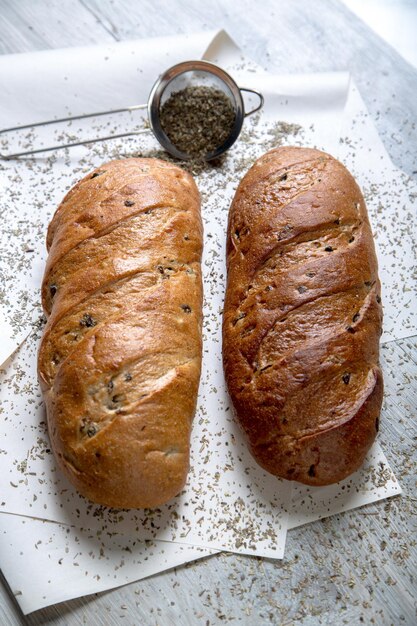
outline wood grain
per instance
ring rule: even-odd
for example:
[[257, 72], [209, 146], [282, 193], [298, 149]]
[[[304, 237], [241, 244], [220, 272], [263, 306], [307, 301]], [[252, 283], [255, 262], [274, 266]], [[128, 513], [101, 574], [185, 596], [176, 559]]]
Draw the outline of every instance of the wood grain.
[[113, 42], [114, 38], [96, 18], [92, 12], [78, 1], [68, 0], [50, 0], [34, 2], [30, 0], [0, 0], [0, 53], [4, 54], [39, 50]]
[[[330, 625], [344, 624], [413, 625], [417, 622], [417, 609], [415, 587], [417, 555], [416, 544], [416, 451], [417, 429], [415, 419], [417, 401], [416, 382], [417, 338], [388, 343], [382, 349], [386, 389], [380, 440], [404, 490], [403, 496], [375, 504], [291, 531], [288, 538], [285, 559], [281, 562], [221, 554], [112, 591], [67, 602], [38, 611], [25, 618], [8, 592], [6, 581], [0, 587], [0, 624], [6, 626], [19, 624], [94, 625], [145, 624], [150, 626], [235, 624]], [[0, 0], [0, 54], [107, 42], [117, 40], [196, 31], [224, 27], [249, 56], [271, 71], [283, 73], [350, 68], [390, 154], [400, 168], [410, 173], [417, 171], [416, 141], [417, 73], [401, 57], [337, 0], [296, 0], [285, 2], [244, 0], [238, 3], [228, 0], [166, 2], [162, 0], [44, 0]]]

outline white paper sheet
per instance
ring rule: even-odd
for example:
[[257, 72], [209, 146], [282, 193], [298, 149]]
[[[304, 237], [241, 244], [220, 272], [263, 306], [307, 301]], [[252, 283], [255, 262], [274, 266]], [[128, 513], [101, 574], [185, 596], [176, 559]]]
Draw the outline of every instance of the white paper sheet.
[[[267, 99], [262, 121], [246, 122], [243, 137], [218, 169], [207, 168], [196, 176], [202, 193], [206, 235], [204, 259], [206, 296], [205, 307], [205, 354], [199, 404], [193, 434], [192, 470], [187, 488], [172, 508], [145, 519], [132, 513], [123, 516], [86, 504], [56, 471], [49, 452], [34, 370], [35, 341], [28, 341], [7, 365], [2, 388], [5, 421], [0, 432], [0, 474], [3, 481], [0, 500], [1, 510], [58, 520], [97, 531], [108, 525], [116, 533], [131, 532], [140, 522], [141, 528], [136, 537], [156, 537], [207, 546], [278, 557], [283, 555], [287, 522], [286, 507], [290, 506], [290, 485], [265, 474], [253, 462], [232, 419], [222, 375], [220, 352], [220, 313], [223, 301], [224, 273], [224, 233], [229, 202], [238, 180], [257, 156], [280, 141], [317, 146], [335, 154], [341, 125], [341, 114], [346, 98], [347, 74], [294, 77], [268, 77], [249, 72], [233, 43], [220, 34], [210, 46], [208, 57], [229, 68], [243, 86], [260, 87]], [[142, 138], [95, 147], [74, 149], [66, 157], [40, 158], [28, 169], [25, 164], [8, 163], [2, 173], [19, 181], [19, 210], [24, 211], [29, 245], [35, 247], [35, 253], [24, 252], [42, 268], [45, 256], [42, 239], [47, 221], [65, 190], [84, 172], [105, 160], [121, 154], [147, 153], [156, 146], [153, 137]], [[310, 490], [308, 498], [314, 502], [305, 511], [304, 504], [291, 510], [289, 526], [359, 505], [357, 497], [344, 499], [332, 491]], [[82, 107], [77, 98], [67, 99], [64, 107], [72, 112], [118, 106], [131, 93], [131, 82], [123, 80], [124, 65], [121, 61], [128, 48], [122, 51], [116, 46], [118, 89], [117, 105], [109, 90], [100, 107], [94, 89]], [[375, 489], [360, 472], [353, 480], [353, 491], [363, 491], [363, 502], [374, 501], [400, 491], [392, 477], [387, 488]], [[45, 580], [42, 587], [32, 592], [29, 588], [16, 599], [31, 610], [59, 600]], [[0, 544], [18, 545], [23, 535], [15, 537], [13, 515], [3, 514], [0, 521], [5, 534], [0, 536]], [[102, 50], [95, 49], [94, 58], [105, 77], [108, 63]], [[33, 271], [31, 284], [24, 289], [36, 299], [40, 272]], [[83, 594], [85, 587], [77, 586], [68, 570], [69, 597]], [[176, 543], [172, 544], [164, 568], [178, 563]], [[43, 537], [51, 533], [49, 527], [66, 528], [34, 520]], [[13, 559], [8, 557], [5, 574], [9, 580], [16, 580]], [[298, 132], [275, 125], [277, 119], [304, 127]], [[198, 548], [190, 548], [184, 561], [202, 555]], [[117, 574], [106, 588], [127, 582]], [[7, 204], [13, 214], [16, 185]], [[45, 98], [38, 116], [46, 117], [48, 104]], [[46, 55], [42, 61], [44, 81], [48, 80]], [[111, 124], [115, 130], [123, 129], [124, 118]], [[168, 54], [166, 63], [155, 74], [177, 60]], [[59, 78], [59, 64], [53, 63], [53, 77]], [[160, 39], [153, 53], [161, 52], [165, 43]], [[40, 212], [34, 221], [30, 213], [34, 205]], [[35, 568], [37, 554], [27, 547], [26, 556], [32, 554]], [[76, 74], [76, 62], [63, 64]], [[298, 506], [305, 496], [295, 490]], [[149, 525], [156, 522], [160, 527], [156, 533]], [[144, 42], [128, 42], [134, 48]], [[19, 89], [18, 80], [13, 89]]]
[[[232, 418], [222, 372], [221, 357], [221, 314], [224, 290], [224, 243], [228, 208], [238, 180], [258, 155], [279, 142], [306, 142], [330, 151], [335, 150], [339, 136], [341, 117], [347, 94], [348, 76], [336, 74], [309, 81], [275, 77], [268, 77], [263, 88], [266, 102], [262, 120], [257, 117], [246, 122], [242, 138], [223, 160], [221, 167], [209, 165], [195, 174], [202, 194], [206, 238], [203, 262], [205, 286], [204, 361], [198, 408], [193, 431], [192, 465], [187, 490], [172, 503], [151, 514], [127, 513], [116, 528], [130, 529], [140, 523], [139, 537], [188, 542], [197, 545], [280, 558], [284, 552], [287, 512], [290, 495], [289, 484], [265, 473], [254, 462]], [[41, 452], [48, 446], [40, 399], [30, 407], [37, 389], [35, 374], [35, 346], [29, 341], [17, 357], [17, 367], [24, 370], [24, 384], [30, 392], [10, 393], [17, 380], [3, 384], [4, 403], [8, 410], [25, 417], [7, 432], [7, 455], [1, 459], [8, 479], [4, 489], [5, 510], [73, 524], [104, 525], [107, 513], [93, 511], [56, 471], [52, 457]], [[3, 172], [11, 196], [17, 188], [10, 181], [18, 179], [20, 199], [18, 214], [10, 201], [9, 223], [21, 221], [21, 210], [25, 211], [25, 231], [33, 221], [30, 214], [34, 204], [39, 212], [35, 219], [37, 232], [30, 240], [40, 267], [45, 257], [43, 238], [47, 223], [61, 195], [83, 172], [118, 154], [155, 154], [155, 140], [150, 134], [132, 140], [72, 149], [66, 156], [56, 153], [50, 157], [5, 164]], [[219, 35], [208, 51], [248, 85], [254, 76], [231, 41]], [[108, 83], [119, 81], [118, 90], [131, 89], [130, 81], [120, 79], [127, 50], [124, 44], [122, 53], [116, 52], [117, 64], [109, 51], [107, 61], [101, 61], [104, 53], [95, 51], [91, 57], [103, 81], [106, 74]], [[49, 70], [53, 83], [59, 79], [59, 66], [70, 66], [65, 51], [60, 51], [49, 67], [42, 53], [43, 77], [46, 91]], [[330, 123], [328, 128], [312, 103], [318, 99], [332, 104], [325, 109]], [[30, 469], [24, 476], [13, 476], [27, 456]], [[53, 130], [45, 129], [43, 140], [50, 142], [56, 138]], [[86, 54], [83, 49], [72, 62], [73, 76], [79, 60]], [[111, 128], [123, 130], [126, 119], [122, 116]], [[85, 80], [85, 63], [82, 58], [82, 71], [78, 78], [82, 87]], [[38, 292], [39, 272], [32, 272], [32, 279]], [[88, 103], [91, 109], [98, 109], [89, 90]], [[287, 126], [276, 128], [276, 119], [285, 119]], [[151, 85], [157, 73], [154, 58], [151, 67], [153, 74]], [[15, 78], [13, 88], [16, 94], [20, 84]], [[59, 99], [61, 90], [52, 90], [52, 95]], [[107, 125], [99, 119], [97, 132]], [[57, 109], [57, 115], [62, 115], [63, 101]], [[39, 66], [39, 60], [31, 66], [33, 73]], [[120, 96], [112, 107], [121, 105]], [[76, 103], [69, 98], [73, 112]], [[21, 240], [22, 234], [18, 231], [15, 239]], [[126, 92], [125, 101], [133, 101]], [[137, 71], [137, 63], [129, 69]], [[32, 135], [24, 140], [32, 142]]]
[[26, 614], [52, 604], [106, 590], [148, 577], [154, 574], [214, 553], [196, 547], [161, 541], [140, 543], [135, 536], [121, 533], [101, 534], [88, 529], [72, 528], [59, 524], [6, 514], [0, 514], [1, 567], [11, 590], [22, 610]]
[[[0, 540], [1, 568], [18, 603], [25, 614], [51, 604], [120, 586], [196, 559], [211, 555], [216, 551], [189, 545], [163, 541], [138, 542], [136, 535], [122, 532], [101, 533], [95, 529], [75, 527], [4, 513], [0, 515]], [[292, 501], [288, 523], [289, 529], [369, 503], [401, 493], [400, 488], [379, 446], [375, 444], [370, 453], [368, 461], [356, 475], [333, 487], [315, 488], [293, 484]]]
[[417, 334], [417, 284], [415, 272], [417, 259], [416, 253], [417, 229], [417, 183], [393, 165], [376, 130], [358, 90], [352, 81], [346, 106], [340, 144], [337, 154], [355, 176], [364, 193], [373, 230], [379, 266], [379, 272], [382, 288], [382, 298], [384, 317], [382, 343]]
[[[155, 538], [235, 551], [281, 557], [285, 546], [286, 522], [286, 508], [289, 498], [288, 484], [260, 470], [249, 454], [240, 434], [228, 414], [221, 368], [215, 372], [205, 366], [202, 385], [203, 392], [193, 432], [192, 467], [187, 488], [172, 503], [152, 512], [128, 511], [110, 511], [102, 507], [94, 506], [79, 495], [57, 469], [49, 445], [43, 405], [36, 378], [37, 340], [32, 335], [17, 352], [4, 373], [0, 375], [0, 401], [4, 417], [0, 425], [0, 474], [2, 478], [0, 510], [97, 530], [133, 534], [140, 540]], [[204, 388], [210, 396], [206, 404], [204, 398]]]

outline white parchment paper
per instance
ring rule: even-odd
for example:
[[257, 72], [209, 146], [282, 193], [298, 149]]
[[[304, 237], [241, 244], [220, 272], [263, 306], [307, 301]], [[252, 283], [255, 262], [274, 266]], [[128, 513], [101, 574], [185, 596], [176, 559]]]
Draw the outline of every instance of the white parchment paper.
[[[167, 540], [278, 558], [284, 553], [290, 491], [289, 484], [266, 473], [254, 462], [233, 419], [223, 377], [221, 357], [221, 314], [223, 303], [225, 275], [224, 248], [228, 208], [239, 179], [255, 159], [267, 149], [285, 142], [313, 144], [331, 152], [336, 149], [347, 92], [348, 74], [335, 74], [297, 81], [282, 77], [266, 77], [263, 91], [266, 102], [263, 115], [248, 119], [238, 144], [218, 163], [198, 168], [194, 173], [201, 191], [205, 238], [203, 262], [205, 289], [204, 318], [204, 359], [197, 414], [194, 424], [190, 474], [187, 489], [171, 503], [154, 512], [112, 512], [93, 506], [76, 493], [56, 469], [48, 445], [43, 408], [36, 381], [36, 357], [38, 329], [17, 353], [12, 369], [7, 368], [2, 381], [2, 399], [6, 414], [3, 424], [5, 454], [0, 456], [0, 468], [5, 469], [4, 505], [2, 510], [99, 530], [109, 527], [118, 532], [136, 532], [137, 538]], [[25, 160], [5, 163], [3, 171], [8, 205], [8, 231], [3, 239], [10, 260], [17, 244], [25, 246], [22, 265], [8, 264], [16, 276], [27, 277], [27, 303], [37, 300], [42, 268], [46, 257], [43, 238], [49, 219], [63, 193], [86, 171], [111, 158], [132, 154], [163, 156], [152, 135], [77, 148]], [[31, 75], [43, 65], [44, 92], [62, 78], [59, 67], [73, 71], [67, 77], [77, 98], [67, 86], [65, 94], [53, 87], [47, 97], [57, 99], [56, 116], [69, 107], [72, 113], [99, 108], [97, 98], [100, 81], [117, 86], [118, 99], [111, 105], [106, 94], [105, 105], [114, 108], [121, 105], [120, 92], [125, 90], [124, 102], [132, 102], [132, 82], [137, 92], [137, 75], [148, 82], [140, 94], [143, 101], [157, 74], [169, 64], [161, 41], [150, 46], [151, 63], [147, 67], [144, 43], [140, 43], [142, 53], [131, 54], [132, 43], [115, 52], [94, 49], [89, 58], [96, 69], [93, 87], [88, 86], [84, 59], [86, 50], [72, 51], [73, 63], [67, 59], [68, 51], [59, 51], [49, 66], [45, 52], [29, 61]], [[132, 122], [129, 116], [119, 116], [110, 123], [101, 119], [91, 123], [66, 125], [63, 131], [48, 127], [40, 134], [26, 133], [11, 139], [10, 149], [59, 141], [61, 132], [65, 135], [92, 132], [99, 134], [125, 130]], [[253, 68], [224, 34], [219, 34], [204, 55], [219, 62], [248, 86], [255, 76]], [[17, 73], [22, 68], [20, 83], [15, 77], [12, 89], [23, 97], [26, 67], [18, 59]], [[22, 295], [10, 278], [8, 297], [16, 296], [11, 310], [18, 309]], [[81, 89], [87, 89], [89, 96], [82, 105], [78, 102]], [[322, 102], [327, 115], [317, 113], [317, 100]], [[161, 60], [158, 71], [155, 59], [156, 46]], [[123, 61], [129, 55], [135, 57], [134, 63], [129, 59], [126, 70]], [[173, 47], [171, 40], [164, 46]]]
[[106, 590], [148, 577], [157, 573], [214, 553], [208, 550], [182, 544], [160, 541], [138, 542], [135, 536], [121, 533], [104, 534], [99, 537], [87, 528], [76, 528], [26, 517], [0, 513], [1, 567], [11, 590], [22, 610], [26, 614], [52, 604]]
[[382, 298], [384, 317], [382, 343], [417, 334], [417, 278], [416, 274], [417, 208], [417, 183], [411, 178], [393, 165], [370, 117], [358, 89], [352, 80], [345, 110], [341, 139], [337, 155], [353, 173], [365, 196], [375, 241], [382, 289]]
[[[78, 495], [56, 469], [49, 449], [43, 408], [36, 381], [35, 356], [40, 327], [38, 292], [45, 256], [43, 237], [49, 218], [64, 193], [83, 173], [111, 158], [134, 154], [161, 156], [151, 135], [89, 148], [75, 148], [69, 152], [1, 166], [0, 175], [7, 192], [0, 208], [10, 212], [2, 243], [7, 254], [0, 262], [0, 270], [6, 272], [8, 291], [2, 314], [13, 334], [2, 328], [9, 343], [1, 355], [5, 359], [31, 329], [31, 314], [37, 326], [21, 349], [8, 361], [1, 376], [0, 474], [2, 478], [0, 502], [0, 553], [6, 555], [0, 565], [17, 592], [16, 597], [26, 612], [54, 602], [90, 592], [73, 576], [74, 564], [57, 560], [60, 578], [68, 582], [57, 592], [57, 586], [40, 575], [38, 588], [33, 588], [14, 564], [13, 553], [21, 543], [27, 561], [40, 570], [42, 564], [26, 529], [36, 530], [49, 556], [72, 542], [82, 533], [81, 553], [91, 591], [106, 589], [141, 577], [132, 565], [145, 562], [144, 576], [221, 549], [278, 558], [284, 554], [286, 528], [399, 493], [400, 489], [377, 445], [372, 451], [365, 468], [343, 485], [318, 490], [295, 487], [291, 504], [291, 485], [264, 473], [253, 461], [232, 418], [221, 368], [220, 325], [224, 286], [224, 242], [228, 205], [240, 178], [260, 153], [281, 143], [310, 145], [337, 154], [349, 76], [341, 73], [307, 76], [274, 77], [252, 71], [258, 68], [243, 59], [231, 40], [221, 33], [210, 43], [206, 57], [228, 68], [242, 85], [261, 89], [267, 101], [263, 115], [247, 122], [241, 139], [220, 165], [195, 172], [202, 195], [205, 226], [204, 278], [206, 283], [203, 376], [193, 434], [192, 469], [186, 490], [170, 505], [154, 513], [116, 512], [91, 505]], [[20, 122], [109, 107], [113, 108], [145, 98], [156, 75], [178, 60], [201, 56], [212, 35], [189, 37], [186, 42], [169, 38], [148, 42], [131, 42], [87, 50], [96, 70], [91, 84], [84, 64], [86, 49], [20, 55], [5, 102], [12, 120], [14, 99], [25, 90], [26, 57], [31, 72], [42, 66], [44, 96], [31, 118], [19, 99]], [[117, 568], [121, 542], [105, 546], [109, 557], [104, 568], [90, 561], [98, 540], [109, 528], [115, 537], [134, 537], [135, 547], [129, 567]], [[123, 131], [132, 122], [130, 117], [70, 130]], [[355, 115], [367, 116], [363, 108], [348, 112], [345, 123], [353, 123], [352, 137], [356, 137]], [[18, 271], [8, 273], [4, 258], [11, 258], [14, 249]], [[58, 524], [18, 518], [11, 513], [62, 522]], [[383, 463], [386, 481], [381, 485], [373, 479]], [[367, 121], [360, 134], [373, 140], [371, 125]], [[43, 134], [42, 141], [59, 139], [59, 133]], [[21, 145], [33, 143], [33, 135], [19, 139]], [[0, 78], [6, 64], [0, 56]], [[152, 539], [152, 548], [139, 542]], [[61, 88], [47, 90], [57, 81]], [[101, 99], [100, 85], [107, 84]], [[153, 55], [148, 67], [149, 49]], [[116, 83], [117, 98], [112, 95]]]

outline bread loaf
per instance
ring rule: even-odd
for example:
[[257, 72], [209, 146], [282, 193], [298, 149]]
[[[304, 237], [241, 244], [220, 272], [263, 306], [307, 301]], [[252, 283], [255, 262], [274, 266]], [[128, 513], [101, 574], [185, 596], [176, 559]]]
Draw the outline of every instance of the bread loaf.
[[223, 348], [225, 375], [237, 416], [246, 433], [251, 451], [260, 465], [274, 475], [312, 485], [324, 485], [340, 481], [359, 468], [376, 435], [383, 393], [383, 382], [378, 362], [382, 315], [376, 256], [364, 199], [354, 179], [340, 162], [318, 150], [288, 147], [273, 150], [259, 159], [240, 182], [230, 210], [227, 245], [228, 276], [223, 325]]
[[190, 434], [196, 402], [201, 365], [202, 284], [201, 277], [202, 229], [199, 194], [192, 177], [174, 165], [154, 159], [129, 158], [108, 163], [89, 174], [71, 189], [55, 213], [48, 230], [47, 242], [49, 254], [42, 287], [43, 307], [48, 319], [39, 352], [38, 371], [46, 405], [50, 439], [59, 466], [82, 494], [96, 503], [119, 508], [155, 507], [168, 501], [183, 488], [189, 467]]

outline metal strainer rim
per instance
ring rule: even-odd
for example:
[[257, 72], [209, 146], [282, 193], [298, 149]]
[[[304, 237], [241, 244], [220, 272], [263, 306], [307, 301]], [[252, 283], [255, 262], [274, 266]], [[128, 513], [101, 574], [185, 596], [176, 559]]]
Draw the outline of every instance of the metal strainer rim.
[[184, 160], [190, 160], [192, 156], [179, 150], [170, 140], [162, 128], [160, 121], [160, 108], [162, 95], [169, 84], [181, 74], [191, 71], [204, 71], [213, 74], [223, 82], [227, 87], [232, 96], [235, 110], [235, 121], [231, 131], [227, 139], [218, 147], [212, 152], [206, 155], [204, 159], [208, 161], [221, 155], [233, 145], [239, 136], [245, 116], [244, 103], [240, 88], [231, 76], [224, 70], [212, 62], [200, 60], [191, 60], [176, 64], [164, 72], [156, 81], [150, 93], [147, 106], [149, 123], [156, 138], [163, 147], [172, 155], [177, 158]]

